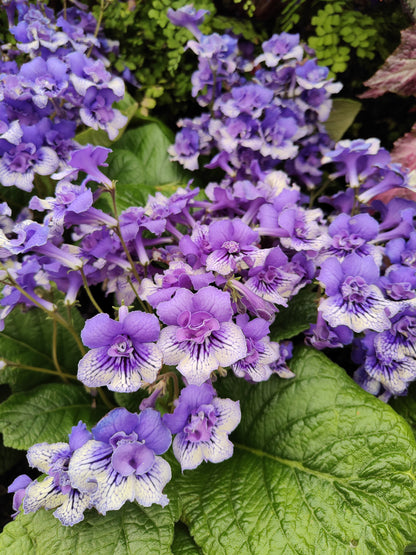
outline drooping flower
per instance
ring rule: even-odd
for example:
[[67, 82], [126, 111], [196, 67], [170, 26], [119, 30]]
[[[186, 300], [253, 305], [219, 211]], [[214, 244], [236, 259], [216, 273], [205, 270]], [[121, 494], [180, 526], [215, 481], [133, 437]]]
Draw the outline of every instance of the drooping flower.
[[110, 390], [120, 392], [128, 392], [137, 391], [141, 386], [143, 382], [150, 383], [154, 382], [162, 365], [162, 353], [154, 342], [158, 340], [160, 328], [158, 320], [155, 315], [137, 311], [129, 313], [127, 307], [122, 306], [119, 310], [119, 321], [112, 320], [107, 314], [99, 314], [87, 321], [81, 335], [83, 343], [91, 349], [79, 362], [78, 371], [78, 379], [89, 387], [97, 387], [106, 385]]
[[189, 385], [182, 390], [173, 414], [165, 414], [163, 420], [172, 433], [176, 435], [173, 442], [173, 451], [183, 470], [196, 468], [204, 461], [219, 463], [231, 457], [233, 453], [233, 445], [227, 436], [239, 425], [241, 417], [239, 402], [228, 399], [217, 398], [215, 389], [209, 383], [205, 383], [200, 386]]
[[246, 355], [247, 351], [245, 339], [240, 327], [231, 321], [233, 313], [229, 294], [214, 287], [207, 285], [194, 294], [187, 289], [178, 289], [173, 298], [158, 305], [157, 310], [159, 318], [168, 326], [162, 329], [158, 344], [163, 354], [164, 363], [170, 365], [177, 365], [177, 368], [190, 384], [200, 385], [209, 379], [211, 372], [219, 368], [228, 366]]
[[92, 438], [92, 434], [87, 430], [85, 424], [80, 421], [77, 426], [73, 427], [69, 437], [69, 443], [56, 443], [52, 444], [44, 443], [37, 444], [29, 448], [27, 455], [28, 463], [48, 476], [41, 481], [33, 481], [27, 486], [23, 501], [24, 514], [34, 512], [41, 508], [50, 509], [55, 509], [53, 514], [66, 526], [72, 526], [84, 519], [83, 511], [93, 505], [87, 492], [80, 492], [72, 483], [69, 477], [68, 469], [71, 458], [76, 451]]
[[246, 339], [247, 351], [247, 355], [232, 365], [233, 370], [235, 375], [254, 382], [266, 381], [272, 374], [271, 363], [276, 362], [279, 358], [279, 347], [278, 343], [270, 341], [269, 334], [270, 323], [260, 318], [256, 318], [250, 321], [247, 314], [237, 315], [236, 322], [241, 328]]
[[159, 456], [167, 450], [171, 443], [171, 433], [162, 422], [160, 414], [151, 408], [144, 410], [139, 414], [131, 413], [124, 408], [116, 408], [111, 411], [92, 429], [93, 439], [88, 441], [73, 454], [69, 466], [69, 477], [73, 486], [90, 495], [92, 503], [101, 514], [105, 514], [109, 510], [118, 510], [127, 501], [136, 501], [143, 506], [147, 507], [155, 503], [165, 507], [169, 500], [162, 490], [171, 477], [170, 465]]

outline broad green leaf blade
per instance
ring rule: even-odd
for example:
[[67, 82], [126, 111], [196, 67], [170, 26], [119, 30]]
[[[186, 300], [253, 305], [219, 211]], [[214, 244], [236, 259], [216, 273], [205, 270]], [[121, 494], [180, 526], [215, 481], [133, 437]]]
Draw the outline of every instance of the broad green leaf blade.
[[288, 307], [280, 309], [271, 328], [271, 338], [275, 341], [280, 341], [284, 339], [289, 339], [309, 328], [310, 324], [316, 323], [317, 317], [317, 298], [316, 293], [311, 286], [306, 286], [290, 301]]
[[156, 505], [146, 509], [134, 503], [126, 503], [120, 510], [108, 512], [104, 517], [93, 510], [85, 513], [85, 520], [71, 528], [65, 527], [49, 512], [41, 510], [36, 513], [27, 515], [19, 515], [15, 521], [7, 525], [0, 537], [0, 552], [9, 555], [35, 554], [88, 555], [96, 553], [100, 555], [131, 555], [135, 554], [152, 555], [171, 555], [170, 548], [173, 538], [175, 516], [169, 506], [162, 508]]
[[355, 100], [344, 98], [335, 98], [333, 102], [332, 110], [328, 119], [325, 123], [326, 130], [329, 135], [334, 141], [338, 141], [343, 137], [345, 133], [352, 124], [361, 108], [361, 103]]
[[187, 174], [178, 163], [171, 163], [167, 150], [174, 140], [173, 134], [162, 124], [152, 122], [135, 129], [127, 131], [119, 141], [113, 146], [113, 153], [108, 157], [109, 167], [107, 173], [111, 179], [117, 180], [117, 197], [120, 210], [130, 206], [143, 205], [149, 193], [155, 193], [157, 189], [163, 190], [163, 186], [170, 187], [169, 191], [173, 188], [187, 183]]
[[67, 440], [72, 427], [82, 420], [89, 426], [94, 425], [106, 412], [102, 406], [92, 408], [92, 397], [80, 386], [60, 384], [44, 384], [29, 392], [16, 393], [0, 405], [0, 429], [3, 434], [5, 445], [17, 449], [27, 449], [35, 443], [46, 442], [52, 443]]
[[[0, 360], [4, 359], [14, 363], [51, 370], [55, 370], [52, 354], [53, 323], [44, 312], [36, 308], [24, 312], [17, 308], [6, 318], [4, 331], [0, 333]], [[55, 376], [49, 374], [8, 366], [0, 372], [0, 383], [8, 383], [13, 391], [30, 390], [35, 386], [48, 381], [54, 380]], [[82, 355], [72, 335], [63, 326], [57, 325], [57, 356], [63, 373], [76, 374], [78, 363]], [[76, 309], [72, 309], [72, 324], [78, 334], [82, 328], [85, 322]], [[66, 317], [66, 311], [60, 311], [61, 315]], [[60, 379], [57, 374], [56, 379]]]
[[173, 555], [201, 555], [202, 553], [196, 544], [191, 536], [187, 527], [182, 523], [178, 522], [175, 526], [174, 540], [171, 547]]
[[119, 132], [118, 136], [114, 140], [114, 141], [110, 140], [106, 131], [101, 129], [96, 130], [89, 128], [77, 134], [75, 138], [81, 145], [91, 144], [94, 145], [108, 147], [112, 147], [113, 142], [121, 138], [129, 123], [137, 111], [138, 107], [138, 103], [126, 92], [123, 99], [117, 103], [115, 103], [113, 107], [119, 110], [123, 115], [127, 117], [127, 123]]
[[205, 554], [219, 555], [248, 554], [356, 554], [365, 555], [401, 553], [406, 545], [416, 539], [416, 487], [415, 482], [416, 444], [408, 424], [389, 407], [360, 389], [342, 370], [321, 353], [303, 347], [290, 364], [297, 377], [292, 380], [272, 379], [265, 383], [254, 385], [227, 376], [218, 386], [221, 397], [241, 398], [242, 420], [234, 435], [235, 451], [233, 458], [218, 465], [206, 464], [191, 472], [186, 471], [177, 483], [183, 506], [182, 518], [189, 527], [192, 535]]

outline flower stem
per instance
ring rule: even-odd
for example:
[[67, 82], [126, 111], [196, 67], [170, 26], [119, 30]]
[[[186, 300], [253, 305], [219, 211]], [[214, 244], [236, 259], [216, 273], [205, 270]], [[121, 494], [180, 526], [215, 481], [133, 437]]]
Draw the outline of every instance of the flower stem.
[[102, 309], [100, 307], [96, 301], [89, 287], [85, 273], [82, 268], [80, 268], [80, 272], [82, 277], [84, 288], [89, 298], [93, 305], [99, 313], [103, 313]]
[[55, 368], [59, 375], [65, 383], [67, 383], [67, 379], [63, 373], [58, 360], [57, 353], [57, 324], [56, 320], [53, 320], [53, 324], [52, 345], [52, 356]]

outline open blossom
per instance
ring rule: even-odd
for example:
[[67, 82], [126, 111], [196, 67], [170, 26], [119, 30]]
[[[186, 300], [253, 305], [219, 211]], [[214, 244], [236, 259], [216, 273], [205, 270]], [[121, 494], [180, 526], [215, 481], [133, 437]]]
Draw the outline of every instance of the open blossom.
[[118, 510], [127, 501], [136, 501], [143, 506], [147, 507], [155, 503], [165, 507], [169, 500], [162, 490], [171, 477], [170, 465], [159, 456], [167, 451], [171, 443], [171, 433], [162, 422], [160, 414], [150, 407], [139, 414], [131, 413], [124, 408], [116, 408], [111, 411], [92, 429], [93, 439], [88, 441], [73, 454], [69, 466], [69, 476], [72, 484], [80, 491], [90, 495], [93, 505], [103, 515], [109, 510]]
[[180, 463], [182, 470], [195, 468], [205, 461], [216, 463], [221, 462], [231, 457], [233, 453], [233, 445], [227, 436], [239, 425], [241, 417], [239, 403], [230, 399], [221, 399], [216, 396], [215, 390], [209, 383], [205, 383], [200, 386], [190, 385], [182, 390], [173, 414], [165, 414], [163, 420], [173, 434], [177, 434], [173, 442], [173, 449], [175, 456]]
[[92, 503], [88, 492], [81, 492], [73, 486], [68, 473], [70, 459], [76, 451], [92, 438], [92, 434], [87, 430], [85, 424], [80, 421], [77, 426], [73, 427], [69, 437], [69, 443], [62, 442], [53, 444], [43, 443], [34, 445], [28, 450], [27, 457], [29, 465], [48, 475], [41, 481], [34, 481], [28, 484], [24, 493], [23, 502], [24, 514], [36, 511], [40, 508], [55, 509], [54, 516], [67, 526], [71, 526], [83, 520], [84, 510], [91, 507]]
[[157, 308], [158, 316], [167, 326], [161, 332], [158, 344], [163, 354], [164, 363], [168, 365], [177, 365], [177, 368], [190, 384], [200, 385], [209, 379], [211, 372], [221, 367], [229, 366], [245, 356], [247, 352], [245, 339], [241, 328], [231, 321], [233, 313], [229, 294], [214, 287], [207, 285], [194, 294], [187, 289], [178, 289], [175, 295], [171, 300], [160, 303]]
[[159, 323], [157, 318], [152, 314], [136, 311], [129, 313], [127, 307], [122, 306], [119, 310], [119, 321], [112, 320], [107, 314], [99, 314], [87, 321], [81, 335], [83, 343], [91, 349], [81, 360], [78, 367], [78, 379], [89, 387], [97, 387], [106, 385], [110, 390], [120, 392], [128, 392], [137, 391], [141, 386], [143, 382], [150, 383], [154, 382], [162, 365], [162, 353], [155, 343], [159, 337]]
[[380, 332], [389, 328], [391, 324], [389, 317], [394, 316], [399, 310], [400, 304], [385, 299], [379, 287], [375, 284], [379, 278], [379, 271], [372, 257], [349, 254], [341, 264], [336, 258], [329, 258], [322, 265], [319, 279], [325, 286], [328, 297], [322, 300], [319, 306], [319, 311], [332, 328], [344, 325], [359, 333], [367, 329]]

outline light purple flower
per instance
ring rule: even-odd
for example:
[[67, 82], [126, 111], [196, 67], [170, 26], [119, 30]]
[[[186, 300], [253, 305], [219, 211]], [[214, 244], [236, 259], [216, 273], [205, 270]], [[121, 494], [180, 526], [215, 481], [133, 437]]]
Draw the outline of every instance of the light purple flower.
[[165, 507], [169, 500], [162, 490], [171, 477], [170, 465], [159, 456], [167, 450], [171, 443], [171, 433], [163, 423], [158, 412], [149, 408], [139, 414], [131, 413], [124, 408], [116, 408], [106, 415], [92, 430], [94, 439], [87, 442], [75, 452], [71, 459], [68, 471], [72, 486], [89, 495], [95, 508], [103, 515], [110, 510], [118, 510], [127, 501], [136, 501], [141, 505], [147, 507], [155, 503]]
[[273, 372], [270, 366], [271, 363], [276, 362], [279, 358], [279, 347], [278, 343], [270, 341], [269, 334], [270, 323], [262, 319], [258, 318], [249, 321], [248, 315], [237, 315], [236, 322], [241, 328], [246, 339], [247, 351], [247, 355], [232, 365], [233, 372], [237, 376], [254, 382], [267, 381]]
[[355, 254], [350, 254], [341, 264], [335, 257], [325, 260], [318, 278], [325, 286], [325, 291], [328, 297], [322, 300], [318, 308], [325, 320], [334, 328], [344, 325], [359, 333], [367, 329], [381, 332], [391, 326], [389, 317], [393, 316], [400, 310], [400, 304], [385, 299], [379, 287], [375, 284], [379, 278], [379, 271], [372, 257], [368, 256], [361, 257]]
[[155, 343], [159, 337], [159, 322], [155, 315], [137, 311], [129, 313], [127, 307], [122, 306], [119, 310], [119, 321], [112, 320], [107, 314], [99, 314], [87, 321], [81, 335], [83, 343], [91, 349], [80, 361], [78, 367], [78, 379], [89, 387], [97, 387], [106, 385], [110, 390], [120, 392], [128, 392], [137, 391], [141, 386], [143, 382], [150, 383], [154, 382], [162, 365], [162, 353]]
[[257, 242], [258, 238], [257, 232], [253, 231], [249, 226], [238, 219], [230, 221], [216, 221], [209, 226], [208, 239], [213, 252], [209, 254], [206, 261], [206, 267], [208, 271], [215, 271], [223, 275], [227, 275], [239, 268], [246, 268], [254, 264], [255, 256], [259, 250], [253, 243]]
[[198, 39], [202, 34], [198, 27], [203, 21], [206, 16], [204, 15], [211, 13], [207, 10], [201, 9], [197, 11], [193, 7], [192, 5], [186, 5], [176, 10], [171, 9], [170, 7], [167, 11], [167, 15], [172, 24], [177, 26], [186, 28]]
[[183, 470], [196, 468], [204, 461], [219, 463], [231, 457], [233, 453], [233, 445], [227, 436], [239, 425], [241, 417], [239, 403], [231, 400], [218, 398], [214, 389], [210, 384], [206, 383], [200, 386], [189, 385], [182, 390], [173, 414], [165, 414], [163, 420], [173, 434], [177, 434], [173, 442], [173, 451]]
[[246, 355], [247, 351], [245, 339], [240, 327], [231, 321], [233, 313], [229, 294], [209, 285], [201, 289], [195, 294], [186, 289], [178, 289], [172, 300], [159, 303], [157, 308], [158, 316], [168, 326], [162, 329], [158, 344], [163, 354], [164, 363], [168, 365], [177, 365], [177, 368], [190, 384], [200, 385], [209, 379], [212, 372], [220, 367], [227, 367]]
[[27, 458], [30, 466], [35, 467], [48, 476], [41, 481], [34, 481], [27, 487], [23, 502], [24, 514], [34, 512], [41, 508], [50, 509], [56, 509], [53, 514], [66, 526], [72, 526], [84, 519], [83, 511], [93, 505], [87, 492], [80, 492], [73, 486], [68, 473], [68, 466], [73, 453], [91, 439], [92, 435], [86, 428], [85, 424], [80, 421], [77, 426], [73, 427], [69, 437], [69, 443], [56, 443], [52, 444], [44, 443], [37, 444], [28, 449]]

